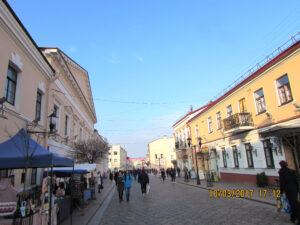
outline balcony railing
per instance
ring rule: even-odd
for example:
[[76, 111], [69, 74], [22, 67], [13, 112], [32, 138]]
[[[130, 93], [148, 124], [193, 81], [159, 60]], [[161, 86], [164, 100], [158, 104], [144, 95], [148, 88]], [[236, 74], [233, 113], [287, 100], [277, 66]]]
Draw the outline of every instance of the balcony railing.
[[176, 149], [184, 149], [188, 146], [187, 145], [185, 142], [181, 141], [177, 141], [175, 144]]
[[235, 133], [251, 129], [253, 129], [254, 124], [253, 123], [252, 114], [250, 113], [237, 113], [235, 114], [230, 116], [223, 120], [224, 129], [225, 133]]

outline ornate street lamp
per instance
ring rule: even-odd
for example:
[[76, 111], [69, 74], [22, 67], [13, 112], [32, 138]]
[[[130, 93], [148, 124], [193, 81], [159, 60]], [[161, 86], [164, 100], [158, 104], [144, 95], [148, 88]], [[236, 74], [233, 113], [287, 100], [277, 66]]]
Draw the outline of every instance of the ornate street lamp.
[[49, 120], [49, 131], [37, 131], [27, 130], [27, 133], [32, 134], [44, 134], [42, 135], [51, 134], [55, 134], [56, 132], [56, 128], [55, 130], [56, 124], [56, 114], [54, 111], [52, 114], [48, 116]]

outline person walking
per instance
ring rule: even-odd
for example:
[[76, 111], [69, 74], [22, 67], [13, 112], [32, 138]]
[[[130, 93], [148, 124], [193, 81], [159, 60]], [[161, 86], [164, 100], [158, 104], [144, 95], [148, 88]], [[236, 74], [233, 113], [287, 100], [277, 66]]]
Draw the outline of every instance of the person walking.
[[133, 174], [134, 176], [135, 181], [136, 180], [137, 174], [137, 170], [134, 170]]
[[284, 192], [290, 204], [291, 210], [290, 221], [294, 223], [297, 219], [298, 220], [297, 224], [300, 225], [299, 215], [298, 208], [298, 203], [297, 199], [298, 189], [297, 179], [295, 170], [288, 169], [288, 165], [286, 161], [283, 160], [278, 163], [281, 167], [280, 171], [279, 169], [280, 190], [281, 196]]
[[147, 173], [146, 175], [144, 168], [141, 173], [140, 175], [139, 173], [138, 181], [141, 185], [141, 189], [143, 197], [146, 195], [146, 187], [148, 183], [149, 185], [149, 177]]
[[124, 180], [125, 184], [124, 185], [126, 197], [127, 202], [131, 199], [129, 199], [130, 197], [130, 192], [131, 184], [133, 179], [131, 173], [128, 171], [127, 170], [124, 176]]
[[176, 172], [174, 168], [173, 167], [170, 171], [171, 178], [173, 183], [175, 183], [176, 173]]
[[114, 178], [116, 186], [117, 186], [117, 179], [119, 175], [119, 172], [115, 171], [114, 174]]
[[101, 174], [101, 171], [98, 171], [97, 175], [98, 183], [98, 193], [101, 193], [101, 189], [103, 189], [103, 178]]
[[120, 202], [123, 201], [123, 197], [124, 185], [124, 181], [122, 172], [120, 171], [118, 174], [117, 180], [116, 184], [117, 182], [117, 187], [119, 195], [119, 200]]
[[110, 170], [109, 178], [111, 181], [112, 183], [113, 178], [113, 174]]
[[166, 175], [165, 174], [165, 170], [163, 168], [161, 171], [161, 175], [163, 182], [165, 179]]

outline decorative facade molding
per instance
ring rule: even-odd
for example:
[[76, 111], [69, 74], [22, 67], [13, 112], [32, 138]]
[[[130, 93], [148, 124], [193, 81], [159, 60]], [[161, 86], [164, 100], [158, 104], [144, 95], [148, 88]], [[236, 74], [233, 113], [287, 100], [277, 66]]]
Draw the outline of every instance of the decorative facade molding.
[[[26, 30], [14, 13], [10, 8], [7, 3], [3, 2], [5, 1], [0, 1], [0, 23], [2, 20], [7, 27], [12, 35], [13, 35], [17, 42], [16, 43], [20, 45], [25, 51], [33, 60], [32, 61], [36, 63], [44, 76], [48, 79], [51, 79], [55, 73], [53, 69], [48, 63], [48, 62], [42, 55], [35, 43], [27, 32], [25, 32]], [[14, 63], [22, 68], [22, 62], [21, 65], [17, 55], [12, 56], [12, 60], [16, 60]]]

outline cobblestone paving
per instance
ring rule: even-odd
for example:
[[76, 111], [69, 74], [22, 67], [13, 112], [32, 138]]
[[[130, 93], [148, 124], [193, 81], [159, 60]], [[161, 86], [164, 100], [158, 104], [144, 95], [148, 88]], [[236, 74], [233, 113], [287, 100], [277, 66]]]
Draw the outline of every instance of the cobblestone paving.
[[291, 224], [289, 221], [289, 215], [276, 212], [276, 207], [256, 202], [243, 199], [231, 198], [209, 198], [209, 191], [178, 183], [172, 183], [169, 181], [162, 182], [159, 178], [150, 175], [150, 194], [143, 198], [140, 190], [140, 186], [137, 182], [133, 181], [131, 191], [131, 197], [130, 202], [126, 202], [124, 194], [124, 201], [119, 203], [117, 191], [101, 220], [101, 225], [122, 225], [126, 224], [147, 225], [154, 225], [158, 224], [165, 225], [177, 225], [181, 224], [188, 225], [196, 224], [211, 225], [263, 225], [280, 225]]

